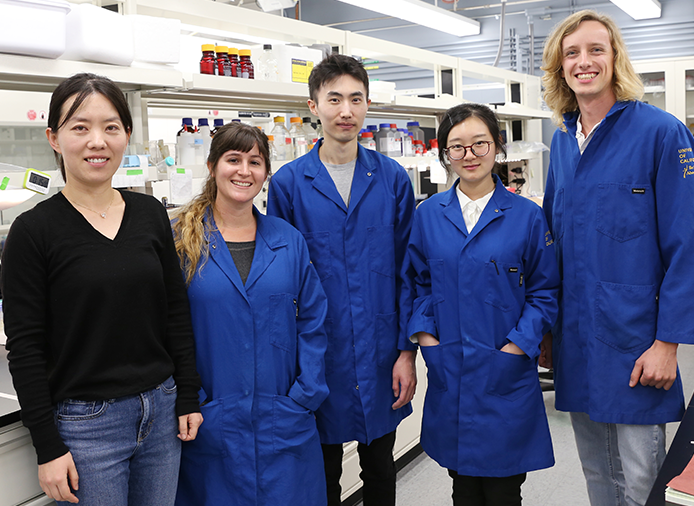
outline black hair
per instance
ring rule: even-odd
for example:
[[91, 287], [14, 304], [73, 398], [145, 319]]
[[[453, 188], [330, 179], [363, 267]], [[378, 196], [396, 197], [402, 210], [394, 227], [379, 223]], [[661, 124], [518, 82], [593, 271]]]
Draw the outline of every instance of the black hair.
[[214, 169], [218, 162], [227, 151], [233, 150], [248, 153], [257, 145], [260, 153], [264, 158], [266, 169], [266, 174], [270, 176], [271, 170], [271, 163], [270, 159], [268, 138], [259, 128], [245, 124], [236, 122], [226, 124], [217, 130], [211, 142], [210, 151], [208, 158], [208, 162]]
[[487, 127], [495, 143], [496, 148], [494, 152], [502, 152], [505, 158], [507, 153], [505, 144], [501, 136], [501, 132], [498, 119], [495, 113], [488, 107], [484, 105], [475, 103], [465, 103], [453, 107], [446, 111], [441, 120], [437, 134], [437, 138], [439, 147], [439, 159], [446, 170], [450, 175], [450, 164], [444, 150], [447, 146], [450, 131], [457, 125], [471, 117], [475, 117], [481, 120]]
[[362, 63], [350, 56], [335, 54], [331, 54], [321, 61], [318, 65], [314, 67], [309, 77], [309, 96], [312, 101], [317, 102], [317, 98], [318, 90], [325, 84], [333, 81], [344, 75], [348, 75], [361, 82], [365, 87], [367, 101], [369, 96], [369, 79], [368, 74]]
[[[48, 119], [48, 128], [55, 134], [72, 117], [87, 98], [94, 94], [100, 94], [110, 101], [116, 110], [127, 134], [132, 134], [133, 122], [132, 117], [124, 94], [113, 81], [106, 77], [88, 73], [80, 73], [62, 81], [56, 88], [51, 97]], [[63, 159], [59, 152], [54, 152], [63, 178], [67, 182]], [[61, 120], [64, 105], [73, 95], [75, 98], [70, 108]]]

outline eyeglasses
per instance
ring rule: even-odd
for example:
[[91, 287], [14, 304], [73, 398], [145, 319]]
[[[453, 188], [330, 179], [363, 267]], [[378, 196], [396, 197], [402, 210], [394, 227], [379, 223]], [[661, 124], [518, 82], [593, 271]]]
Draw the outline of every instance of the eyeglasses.
[[477, 157], [481, 157], [485, 156], [489, 153], [491, 144], [494, 144], [494, 141], [478, 141], [473, 144], [468, 146], [458, 145], [458, 144], [448, 147], [443, 150], [449, 159], [455, 161], [463, 159], [466, 155], [467, 149], [469, 148], [472, 154]]

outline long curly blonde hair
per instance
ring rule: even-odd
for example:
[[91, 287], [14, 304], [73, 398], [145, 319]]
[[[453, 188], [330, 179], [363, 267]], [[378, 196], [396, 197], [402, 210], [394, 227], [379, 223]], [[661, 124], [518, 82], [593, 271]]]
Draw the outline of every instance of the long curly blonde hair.
[[206, 180], [202, 192], [176, 214], [172, 225], [176, 248], [187, 285], [191, 283], [196, 271], [205, 264], [209, 256], [209, 245], [204, 237], [213, 231], [209, 219], [206, 225], [203, 219], [207, 212], [212, 213], [217, 196], [217, 187], [214, 175], [219, 161], [226, 152], [233, 150], [248, 153], [257, 145], [265, 162], [267, 175], [271, 175], [271, 169], [268, 138], [262, 131], [255, 127], [239, 123], [229, 123], [220, 128], [213, 138], [207, 163], [211, 171]]
[[578, 110], [578, 104], [575, 93], [570, 89], [562, 75], [563, 52], [562, 45], [564, 38], [574, 32], [583, 21], [597, 21], [604, 25], [609, 34], [614, 56], [614, 66], [612, 87], [617, 101], [633, 101], [642, 99], [644, 91], [643, 83], [631, 64], [626, 46], [619, 29], [613, 20], [609, 16], [590, 10], [582, 10], [566, 18], [557, 25], [545, 42], [543, 54], [543, 64], [541, 68], [545, 73], [542, 78], [544, 89], [544, 100], [553, 113], [552, 120], [565, 131], [563, 114]]

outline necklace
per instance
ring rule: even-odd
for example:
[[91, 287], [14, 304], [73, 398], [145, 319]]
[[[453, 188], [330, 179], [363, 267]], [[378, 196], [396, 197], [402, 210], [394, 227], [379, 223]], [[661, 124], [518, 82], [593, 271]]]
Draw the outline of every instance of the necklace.
[[105, 219], [110, 208], [113, 202], [115, 194], [114, 194], [112, 190], [112, 196], [108, 206], [103, 212], [96, 211], [85, 205], [77, 202], [74, 202], [70, 199], [66, 197], [66, 199], [70, 202], [75, 206], [78, 206], [86, 209], [94, 213], [99, 215], [102, 219]]

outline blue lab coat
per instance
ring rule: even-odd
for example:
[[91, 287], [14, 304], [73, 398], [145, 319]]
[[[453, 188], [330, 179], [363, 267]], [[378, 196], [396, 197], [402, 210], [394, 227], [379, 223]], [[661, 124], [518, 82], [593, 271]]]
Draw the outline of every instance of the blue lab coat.
[[[401, 284], [400, 272], [410, 230], [414, 204], [412, 185], [405, 170], [396, 162], [378, 153], [359, 146], [349, 207], [344, 202], [327, 170], [319, 159], [322, 140], [308, 154], [282, 167], [270, 180], [268, 214], [281, 217], [300, 230], [306, 239], [312, 260], [328, 298], [326, 372], [330, 395], [316, 413], [322, 444], [337, 444], [354, 440], [366, 444], [395, 430], [400, 421], [412, 412], [410, 404], [393, 411], [392, 370], [398, 355], [398, 335], [406, 323], [398, 322]], [[410, 342], [406, 349], [416, 349]]]
[[689, 305], [694, 298], [694, 287], [691, 257], [694, 247], [694, 139], [685, 126], [671, 115], [644, 102], [616, 102], [598, 127], [582, 156], [575, 137], [578, 112], [565, 115], [566, 132], [558, 130], [553, 137], [544, 208], [554, 238], [562, 277], [559, 320], [553, 330], [554, 340], [553, 351], [557, 410], [585, 413], [598, 423], [657, 424], [680, 420], [684, 407], [680, 376], [669, 391], [638, 385], [630, 389], [629, 380], [635, 362], [656, 340], [694, 344], [694, 313]]
[[209, 258], [196, 274], [188, 290], [196, 345], [197, 367], [202, 380], [201, 402], [204, 421], [195, 440], [183, 444], [177, 506], [323, 505], [327, 503], [322, 455], [314, 413], [328, 393], [324, 375], [324, 357], [327, 341], [323, 326], [328, 305], [302, 236], [284, 221], [254, 211], [257, 221], [256, 246], [250, 272], [245, 287], [226, 245], [208, 213], [205, 223], [212, 222], [213, 231], [205, 236], [209, 243]]
[[[540, 207], [531, 201], [509, 192], [495, 175], [496, 189], [472, 231], [467, 232], [455, 187], [422, 203], [416, 213], [407, 253], [407, 268], [414, 272], [415, 299], [407, 333], [429, 332], [439, 339], [440, 345], [420, 348], [428, 369], [428, 383], [422, 423], [421, 444], [425, 451], [442, 466], [467, 476], [505, 477], [552, 466], [554, 462], [551, 441], [537, 369], [540, 341], [556, 318], [559, 277], [551, 235]], [[510, 340], [527, 354], [519, 356], [499, 351]]]

